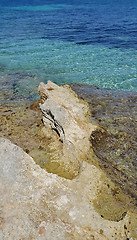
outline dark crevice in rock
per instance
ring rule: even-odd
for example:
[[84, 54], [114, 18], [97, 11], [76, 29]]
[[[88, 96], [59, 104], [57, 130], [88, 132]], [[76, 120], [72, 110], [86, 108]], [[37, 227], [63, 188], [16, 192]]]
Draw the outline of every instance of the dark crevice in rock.
[[55, 117], [50, 110], [45, 110], [47, 111], [42, 110], [42, 113], [44, 117], [53, 123], [54, 127], [55, 128], [51, 128], [54, 129], [60, 137], [61, 133], [61, 131], [64, 136], [65, 138], [65, 133], [63, 128], [59, 122], [55, 119]]

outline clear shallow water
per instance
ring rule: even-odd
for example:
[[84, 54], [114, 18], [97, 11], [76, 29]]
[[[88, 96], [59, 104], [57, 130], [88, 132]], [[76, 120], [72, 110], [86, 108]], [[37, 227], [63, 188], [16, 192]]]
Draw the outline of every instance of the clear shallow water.
[[48, 79], [58, 84], [64, 84], [73, 82], [90, 84], [91, 85], [96, 85], [101, 88], [107, 88], [117, 90], [124, 90], [137, 91], [137, 1], [121, 1], [121, 4], [116, 1], [82, 1], [34, 1], [23, 1], [6, 1], [6, 5], [2, 0], [0, 10], [0, 23], [1, 27], [0, 36], [0, 89], [4, 91], [3, 100], [20, 97], [35, 99], [37, 95], [37, 87], [40, 81], [46, 82]]

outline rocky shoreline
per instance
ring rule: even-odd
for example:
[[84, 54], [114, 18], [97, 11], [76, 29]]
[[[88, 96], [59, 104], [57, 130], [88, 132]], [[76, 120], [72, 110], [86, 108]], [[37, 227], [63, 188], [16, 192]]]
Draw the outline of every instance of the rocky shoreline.
[[[110, 140], [110, 132], [112, 136], [112, 129], [106, 128], [103, 120], [103, 114], [101, 110], [101, 98], [93, 90], [85, 96], [81, 94], [79, 85], [67, 86], [58, 86], [49, 81], [47, 85], [41, 84], [38, 89], [42, 100], [35, 103], [30, 106], [25, 104], [19, 108], [7, 106], [1, 107], [1, 136], [10, 140], [1, 139], [1, 154], [0, 158], [1, 164], [1, 194], [0, 203], [1, 207], [0, 218], [0, 233], [1, 239], [10, 239], [10, 235], [14, 239], [93, 239], [111, 239], [120, 240], [135, 239], [136, 235], [136, 230], [137, 216], [135, 208], [135, 196], [132, 196], [132, 192], [127, 192], [128, 182], [124, 181], [125, 185], [125, 193], [121, 190], [120, 179], [119, 182], [113, 179], [115, 175], [112, 162], [106, 161], [108, 155], [104, 156], [103, 149], [104, 147], [103, 142]], [[97, 114], [95, 112], [95, 105], [89, 98], [97, 102], [96, 107]], [[71, 90], [74, 89], [80, 98]], [[14, 229], [20, 228], [19, 233]], [[21, 147], [22, 149], [12, 144], [13, 143]], [[110, 126], [112, 121], [107, 121]], [[112, 146], [110, 141], [109, 151]], [[88, 105], [82, 98], [90, 104]]]

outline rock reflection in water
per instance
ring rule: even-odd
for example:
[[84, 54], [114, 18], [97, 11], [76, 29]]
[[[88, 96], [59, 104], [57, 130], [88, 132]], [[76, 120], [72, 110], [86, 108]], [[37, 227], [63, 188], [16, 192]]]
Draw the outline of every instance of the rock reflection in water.
[[95, 121], [100, 127], [100, 130], [95, 131], [91, 136], [91, 140], [93, 147], [95, 153], [98, 159], [100, 165], [110, 177], [116, 183], [136, 200], [137, 200], [137, 190], [136, 186], [137, 180], [137, 119], [137, 92], [113, 92], [110, 90], [105, 90], [100, 89], [95, 86], [91, 86], [78, 84], [71, 84], [72, 89], [82, 98], [88, 102], [91, 110], [92, 116], [91, 121]]

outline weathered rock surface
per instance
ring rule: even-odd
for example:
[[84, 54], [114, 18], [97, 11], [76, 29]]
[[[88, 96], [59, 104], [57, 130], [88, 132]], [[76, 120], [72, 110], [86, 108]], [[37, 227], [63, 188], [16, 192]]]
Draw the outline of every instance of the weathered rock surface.
[[[89, 119], [90, 113], [89, 108], [87, 103], [80, 99], [78, 97], [72, 90], [69, 86], [65, 85], [60, 87], [50, 81], [49, 80], [47, 84], [41, 83], [38, 88], [39, 93], [41, 97], [44, 101], [44, 103], [40, 105], [43, 115], [43, 121], [46, 127], [55, 130], [59, 137], [62, 142], [62, 150], [61, 148], [62, 153], [56, 161], [61, 165], [65, 173], [69, 172], [72, 178], [78, 175], [82, 160], [88, 156], [91, 145], [89, 139], [91, 134], [96, 128], [96, 126], [90, 123]], [[55, 163], [55, 157], [54, 160]]]
[[[14, 111], [7, 107], [2, 109], [3, 115], [1, 118], [2, 123], [1, 128], [1, 135], [11, 139], [12, 142], [24, 148], [25, 152], [20, 148], [13, 144], [8, 140], [0, 137], [0, 235], [0, 239], [5, 240], [33, 239], [72, 240], [85, 240], [89, 239], [94, 240], [112, 239], [119, 240], [136, 240], [136, 228], [137, 222], [135, 210], [130, 208], [131, 203], [129, 198], [123, 194], [106, 176], [99, 168], [84, 161], [88, 161], [89, 155], [95, 164], [96, 157], [92, 151], [90, 140], [90, 136], [92, 131], [96, 130], [96, 126], [92, 125], [89, 121], [90, 113], [88, 105], [77, 97], [77, 96], [68, 86], [60, 87], [50, 82], [46, 85], [40, 83], [39, 90], [43, 104], [40, 105], [43, 113], [43, 119], [45, 126], [40, 122], [41, 114], [36, 103], [19, 111], [14, 109]], [[27, 153], [28, 153], [35, 159], [35, 163], [33, 160]], [[37, 108], [36, 112], [33, 110]]]
[[0, 240], [16, 240], [23, 239], [28, 240], [32, 239], [57, 240], [106, 240], [106, 239], [125, 240], [129, 239], [135, 240], [136, 238], [133, 227], [134, 223], [134, 220], [128, 212], [121, 221], [117, 222], [106, 220], [99, 215], [95, 210], [93, 206], [93, 202], [96, 197], [98, 191], [102, 184], [101, 175], [102, 177], [102, 172], [94, 166], [87, 163], [83, 162], [79, 176], [72, 180], [69, 180], [47, 172], [34, 162], [32, 158], [20, 148], [13, 144], [8, 140], [0, 138]]

